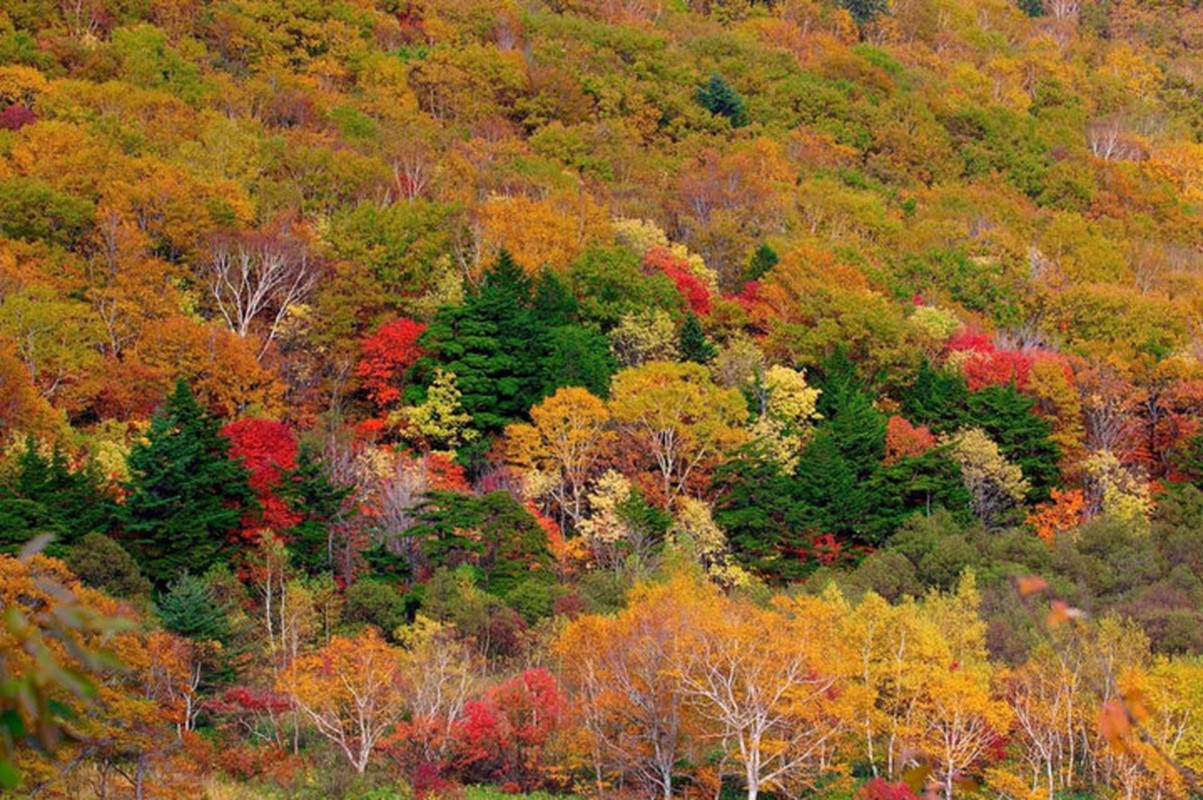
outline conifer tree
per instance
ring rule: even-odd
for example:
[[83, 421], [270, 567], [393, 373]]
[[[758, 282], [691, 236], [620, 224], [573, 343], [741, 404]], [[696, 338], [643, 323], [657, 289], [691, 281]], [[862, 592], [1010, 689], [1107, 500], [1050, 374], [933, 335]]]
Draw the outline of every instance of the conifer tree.
[[735, 89], [729, 86], [720, 75], [715, 74], [711, 76], [707, 83], [699, 89], [697, 95], [699, 103], [713, 114], [726, 117], [734, 128], [742, 127], [748, 124], [744, 100]]
[[530, 407], [545, 395], [548, 383], [545, 371], [549, 355], [548, 327], [538, 319], [531, 306], [532, 283], [504, 249], [496, 264], [487, 271], [479, 288], [468, 295], [462, 306], [443, 308], [420, 342], [434, 356], [424, 360], [427, 373], [433, 377], [435, 365], [455, 374], [463, 408], [471, 415], [476, 429], [483, 432], [499, 431], [505, 424], [522, 418]]
[[90, 532], [109, 530], [112, 505], [100, 486], [100, 481], [94, 470], [88, 467], [72, 471], [63, 450], [56, 444], [49, 455], [43, 455], [33, 437], [29, 436], [21, 453], [16, 460], [16, 473], [10, 485], [0, 490], [0, 506], [11, 500], [29, 502], [44, 510], [47, 519], [52, 520], [60, 535], [52, 545], [50, 552], [54, 553]]
[[172, 632], [196, 641], [225, 643], [230, 635], [229, 621], [224, 610], [217, 601], [213, 592], [203, 578], [185, 573], [172, 582], [157, 604], [157, 609], [164, 628]]
[[750, 260], [745, 276], [748, 281], [758, 281], [774, 267], [780, 261], [780, 257], [775, 250], [766, 244], [762, 243], [755, 250]]
[[717, 354], [717, 349], [707, 338], [696, 315], [690, 311], [683, 324], [679, 336], [678, 349], [683, 360], [701, 364], [709, 363]]
[[335, 484], [312, 446], [301, 446], [294, 469], [284, 474], [278, 491], [293, 511], [303, 515], [303, 519], [284, 534], [291, 562], [313, 576], [331, 570], [331, 528], [345, 515], [345, 503], [352, 491], [352, 487]]
[[120, 512], [122, 526], [144, 571], [158, 585], [162, 587], [185, 571], [200, 573], [219, 560], [247, 510], [255, 504], [247, 469], [239, 462], [230, 460], [228, 441], [219, 434], [219, 422], [200, 408], [187, 383], [181, 379], [161, 412], [154, 417], [145, 442], [134, 445], [127, 460], [132, 476], [125, 486], [128, 496]]

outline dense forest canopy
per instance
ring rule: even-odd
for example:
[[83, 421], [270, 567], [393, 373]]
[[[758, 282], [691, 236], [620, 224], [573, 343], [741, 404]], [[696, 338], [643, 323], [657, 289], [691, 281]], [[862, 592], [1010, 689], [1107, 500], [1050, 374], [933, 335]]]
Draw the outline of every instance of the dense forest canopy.
[[503, 794], [588, 798], [1161, 798], [1203, 796], [1203, 7], [1191, 0], [5, 0], [0, 12], [0, 795], [84, 798], [490, 798]]

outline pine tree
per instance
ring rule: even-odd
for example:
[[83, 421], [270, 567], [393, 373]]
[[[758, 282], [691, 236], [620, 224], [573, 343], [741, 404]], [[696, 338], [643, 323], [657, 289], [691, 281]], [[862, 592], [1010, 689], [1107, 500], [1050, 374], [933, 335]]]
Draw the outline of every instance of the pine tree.
[[785, 581], [802, 577], [806, 565], [796, 557], [805, 542], [804, 530], [800, 522], [804, 509], [797, 504], [794, 484], [767, 453], [762, 444], [756, 443], [743, 448], [730, 460], [716, 469], [713, 484], [719, 495], [713, 515], [714, 520], [727, 534], [728, 541], [738, 562], [743, 566], [770, 580]]
[[575, 324], [579, 319], [579, 304], [567, 285], [551, 270], [545, 268], [541, 273], [535, 285], [532, 307], [537, 318], [547, 326], [554, 327]]
[[10, 487], [1, 494], [36, 504], [45, 510], [47, 516], [61, 532], [61, 536], [52, 544], [52, 553], [70, 544], [89, 532], [109, 530], [111, 522], [112, 504], [102, 489], [99, 477], [90, 467], [72, 471], [61, 448], [56, 444], [48, 456], [42, 454], [34, 437], [28, 436], [22, 453], [16, 460], [17, 471]]
[[1010, 462], [1020, 467], [1030, 486], [1027, 497], [1030, 502], [1043, 502], [1049, 498], [1051, 488], [1060, 484], [1060, 449], [1051, 438], [1052, 430], [1050, 422], [1035, 413], [1035, 400], [1019, 391], [1014, 385], [988, 387], [969, 395], [967, 402], [967, 416], [973, 426], [981, 428], [998, 447], [1001, 454]]
[[888, 13], [889, 7], [887, 0], [841, 0], [840, 5], [848, 11], [859, 27], [863, 28], [869, 23], [873, 21], [877, 16]]
[[779, 256], [775, 250], [763, 242], [754, 252], [749, 263], [745, 276], [747, 281], [757, 281], [770, 271], [780, 260]]
[[230, 627], [226, 611], [217, 600], [209, 585], [201, 577], [185, 573], [172, 582], [159, 600], [157, 608], [164, 629], [196, 641], [226, 643], [230, 636]]
[[249, 473], [240, 462], [230, 461], [228, 443], [219, 433], [219, 422], [201, 409], [185, 381], [180, 380], [162, 412], [154, 416], [146, 440], [133, 446], [127, 461], [133, 477], [125, 486], [128, 496], [119, 513], [123, 528], [146, 575], [162, 587], [185, 571], [201, 573], [220, 559], [246, 511], [255, 506], [254, 496], [248, 482]]
[[697, 96], [699, 103], [713, 114], [726, 117], [734, 128], [742, 127], [748, 124], [745, 105], [744, 101], [737, 91], [728, 85], [722, 77], [716, 74], [711, 76], [706, 84], [698, 89]]
[[242, 638], [231, 624], [230, 607], [221, 601], [208, 580], [185, 572], [172, 582], [158, 600], [157, 609], [163, 627], [167, 630], [189, 639], [197, 645], [196, 652], [206, 687], [227, 683], [235, 678], [239, 670], [239, 663], [246, 654], [246, 643], [240, 644], [237, 640]]
[[544, 396], [552, 382], [546, 372], [550, 348], [547, 325], [537, 317], [531, 306], [532, 283], [504, 249], [496, 264], [485, 273], [481, 286], [466, 297], [463, 306], [442, 309], [419, 343], [433, 355], [419, 364], [432, 379], [437, 365], [455, 374], [463, 408], [471, 415], [476, 431], [496, 432], [510, 422], [523, 418], [530, 407]]
[[869, 544], [879, 543], [881, 536], [881, 520], [890, 513], [886, 508], [889, 496], [881, 475], [887, 425], [887, 417], [873, 405], [872, 398], [864, 389], [855, 366], [842, 350], [838, 350], [822, 365], [823, 379], [817, 406], [824, 420], [804, 450], [795, 473], [797, 498], [806, 510], [802, 516], [806, 525], [819, 533], [828, 533]]
[[565, 386], [578, 386], [587, 389], [593, 394], [603, 398], [608, 396], [611, 376], [618, 369], [608, 338], [593, 326], [564, 325], [553, 329], [549, 333], [550, 351], [546, 362], [545, 373], [550, 380], [544, 392], [551, 395], [555, 389]]
[[966, 424], [966, 409], [969, 392], [964, 379], [959, 373], [935, 368], [925, 359], [920, 365], [914, 381], [902, 395], [902, 415], [912, 423], [926, 425], [935, 433], [952, 432]]
[[352, 487], [339, 485], [332, 482], [325, 467], [312, 447], [301, 445], [295, 468], [283, 475], [278, 492], [292, 510], [303, 515], [303, 520], [284, 533], [286, 546], [289, 552], [291, 562], [312, 575], [328, 572], [332, 569], [330, 539], [332, 527], [346, 514], [346, 502], [352, 491]]
[[707, 338], [696, 315], [690, 311], [683, 324], [679, 336], [678, 349], [683, 360], [701, 364], [709, 363], [717, 354], [717, 349]]
[[1027, 16], [1035, 18], [1043, 16], [1045, 12], [1043, 0], [1017, 0], [1017, 5]]

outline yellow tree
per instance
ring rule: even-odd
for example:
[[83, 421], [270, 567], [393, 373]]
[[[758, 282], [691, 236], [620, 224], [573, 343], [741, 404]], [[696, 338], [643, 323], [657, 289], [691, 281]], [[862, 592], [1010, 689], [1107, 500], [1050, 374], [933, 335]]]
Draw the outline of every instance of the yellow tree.
[[958, 786], [963, 783], [982, 765], [995, 743], [1006, 735], [1012, 722], [1011, 708], [994, 691], [995, 670], [988, 660], [985, 645], [985, 626], [979, 613], [980, 598], [973, 573], [967, 571], [962, 577], [955, 592], [948, 594], [929, 594], [921, 610], [929, 624], [942, 633], [946, 647], [945, 658], [935, 663], [930, 673], [931, 681], [917, 703], [916, 714], [919, 724], [914, 747], [928, 757], [941, 784], [946, 800], [951, 800]]
[[556, 642], [555, 651], [560, 658], [565, 681], [573, 691], [579, 722], [584, 731], [600, 797], [605, 795], [603, 783], [607, 775], [630, 779], [645, 788], [648, 795], [671, 799], [678, 766], [690, 745], [685, 691], [680, 678], [680, 661], [685, 650], [681, 643], [700, 616], [715, 614], [716, 593], [712, 587], [680, 572], [664, 583], [637, 586], [628, 607], [614, 617], [584, 616], [571, 623]]
[[334, 636], [327, 645], [315, 653], [299, 657], [277, 679], [277, 689], [288, 693], [296, 705], [313, 724], [319, 733], [335, 745], [358, 773], [363, 774], [379, 741], [393, 729], [406, 712], [408, 693], [402, 670], [404, 653], [383, 641], [373, 628], [369, 628], [354, 638]]
[[815, 779], [832, 768], [846, 732], [864, 695], [850, 681], [854, 659], [839, 630], [844, 606], [831, 599], [808, 597], [791, 600], [780, 599], [768, 610], [746, 602], [730, 602], [721, 614], [701, 617], [683, 655], [682, 683], [688, 699], [709, 735], [723, 743], [741, 764], [748, 800], [756, 800], [762, 790], [774, 790], [797, 796], [813, 789]]
[[1023, 665], [1007, 673], [1002, 680], [1003, 695], [1012, 709], [1016, 741], [1020, 758], [1020, 768], [1026, 772], [1027, 785], [1052, 800], [1057, 792], [1071, 790], [1077, 781], [1082, 744], [1087, 738], [1096, 702], [1085, 682], [1081, 649], [1058, 645], [1057, 649], [1046, 646], [1035, 651]]
[[693, 363], [652, 362], [641, 367], [624, 370], [616, 375], [612, 385], [610, 411], [631, 445], [631, 457], [650, 457], [653, 471], [658, 477], [663, 500], [668, 502], [687, 489], [690, 480], [701, 465], [740, 444], [747, 436], [739, 426], [747, 421], [745, 400], [737, 389], [722, 389], [713, 384], [707, 368]]
[[940, 631], [923, 618], [919, 606], [909, 598], [894, 607], [876, 593], [869, 592], [845, 618], [842, 637], [853, 650], [857, 682], [870, 693], [873, 702], [864, 707], [857, 727], [863, 740], [863, 752], [874, 774], [896, 779], [909, 764], [907, 755], [920, 730], [918, 707], [932, 681], [932, 672], [939, 664], [948, 662], [947, 648]]
[[530, 412], [532, 424], [517, 424], [509, 426], [506, 431], [509, 461], [527, 471], [528, 488], [535, 488], [533, 494], [550, 496], [564, 515], [576, 526], [584, 512], [587, 486], [613, 435], [606, 427], [610, 417], [605, 403], [580, 387], [565, 387], [534, 406]]

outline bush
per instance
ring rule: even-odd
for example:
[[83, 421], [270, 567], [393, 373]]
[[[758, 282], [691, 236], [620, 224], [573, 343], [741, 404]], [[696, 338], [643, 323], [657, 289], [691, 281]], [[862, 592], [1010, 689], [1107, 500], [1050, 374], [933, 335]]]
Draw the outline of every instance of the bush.
[[132, 557], [118, 542], [103, 534], [93, 532], [85, 535], [68, 551], [66, 561], [71, 570], [87, 585], [101, 590], [114, 597], [127, 598], [149, 598], [152, 588], [149, 580], [145, 577]]
[[374, 625], [388, 638], [392, 638], [395, 631], [407, 623], [406, 604], [402, 595], [391, 585], [378, 580], [364, 579], [352, 584], [346, 594], [345, 617], [348, 621]]

